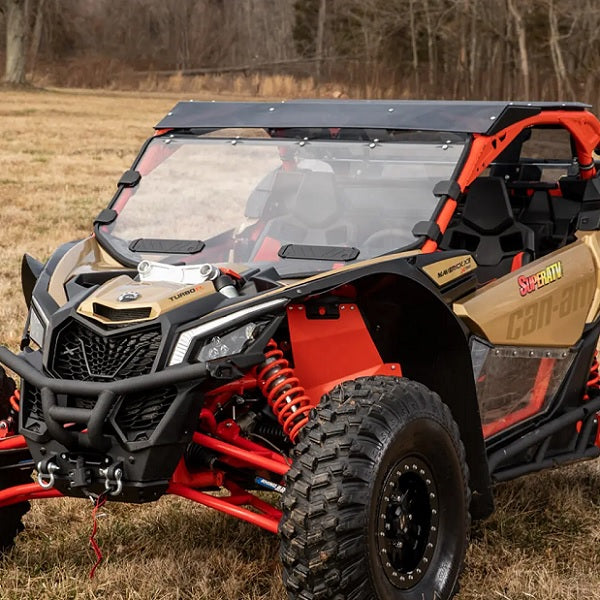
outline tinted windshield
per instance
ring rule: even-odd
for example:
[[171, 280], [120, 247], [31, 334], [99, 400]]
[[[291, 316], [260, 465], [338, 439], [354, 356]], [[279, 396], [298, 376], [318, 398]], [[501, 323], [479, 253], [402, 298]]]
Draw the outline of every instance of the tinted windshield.
[[[119, 252], [135, 258], [193, 263], [272, 263], [281, 276], [331, 269], [336, 261], [279, 257], [280, 249], [287, 244], [314, 247], [357, 248], [360, 261], [415, 243], [411, 230], [416, 223], [430, 218], [438, 202], [431, 192], [438, 181], [451, 178], [465, 142], [454, 134], [452, 142], [441, 134], [429, 135], [430, 141], [363, 141], [270, 139], [265, 133], [265, 139], [214, 138], [183, 136], [155, 138], [136, 167], [143, 177], [137, 186], [123, 190], [112, 206], [119, 214], [115, 221], [102, 229], [102, 238]], [[148, 244], [134, 244], [138, 239], [169, 239], [202, 241], [205, 245], [202, 251], [188, 256], [168, 256], [150, 253]]]

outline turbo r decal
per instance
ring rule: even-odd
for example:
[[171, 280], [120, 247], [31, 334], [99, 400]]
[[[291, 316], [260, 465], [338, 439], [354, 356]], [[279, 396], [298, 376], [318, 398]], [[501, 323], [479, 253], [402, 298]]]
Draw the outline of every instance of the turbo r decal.
[[520, 295], [524, 297], [528, 294], [532, 293], [541, 288], [560, 279], [563, 276], [562, 261], [557, 261], [549, 265], [540, 271], [532, 275], [522, 275], [517, 279], [520, 290]]
[[198, 286], [193, 287], [169, 297], [168, 299], [172, 302], [176, 301], [187, 296], [197, 293], [201, 288], [201, 285], [196, 285]]

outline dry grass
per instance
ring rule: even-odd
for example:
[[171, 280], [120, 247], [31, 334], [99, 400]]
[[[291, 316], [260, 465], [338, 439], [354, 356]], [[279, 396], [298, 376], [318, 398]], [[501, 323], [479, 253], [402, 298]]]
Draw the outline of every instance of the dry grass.
[[[92, 560], [86, 541], [90, 526], [90, 503], [70, 499], [38, 502], [26, 519], [26, 530], [0, 566], [0, 599], [190, 598], [200, 599], [284, 599], [280, 582], [276, 538], [247, 525], [175, 498], [163, 498], [158, 504], [141, 507], [111, 504], [100, 522], [100, 540], [107, 559], [91, 583], [87, 577]], [[15, 349], [25, 315], [18, 278], [20, 257], [24, 251], [45, 259], [58, 244], [87, 234], [93, 217], [107, 202], [122, 171], [126, 169], [152, 126], [178, 99], [171, 94], [98, 93], [54, 91], [22, 93], [0, 92], [1, 146], [0, 203], [2, 210], [0, 281], [0, 340]], [[559, 600], [600, 598], [600, 470], [595, 462], [523, 479], [497, 488], [497, 511], [491, 519], [475, 527], [459, 599]]]

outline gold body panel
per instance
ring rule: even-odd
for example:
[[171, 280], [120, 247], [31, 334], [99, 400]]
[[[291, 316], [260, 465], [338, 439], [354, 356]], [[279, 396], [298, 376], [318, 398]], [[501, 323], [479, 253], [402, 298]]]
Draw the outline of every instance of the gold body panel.
[[64, 286], [70, 279], [79, 274], [109, 270], [126, 269], [113, 258], [97, 243], [96, 239], [92, 236], [81, 241], [68, 250], [56, 266], [49, 283], [48, 292], [60, 307], [67, 302], [67, 298]]
[[600, 232], [580, 235], [576, 242], [532, 262], [481, 288], [453, 305], [454, 311], [472, 331], [486, 338], [495, 345], [514, 345], [556, 347], [568, 347], [576, 343], [581, 336], [586, 323], [593, 319], [598, 311], [598, 274], [600, 270]]
[[[150, 309], [148, 316], [140, 319], [119, 319], [119, 323], [128, 323], [149, 320], [156, 318], [161, 314], [204, 296], [215, 293], [214, 287], [211, 282], [195, 285], [183, 285], [171, 282], [136, 282], [126, 275], [122, 275], [111, 280], [103, 285], [83, 301], [77, 309], [78, 313], [103, 323], [112, 323], [113, 321], [96, 313], [95, 305], [101, 305], [113, 310]], [[124, 302], [119, 300], [122, 295], [133, 292], [140, 295], [133, 301]]]

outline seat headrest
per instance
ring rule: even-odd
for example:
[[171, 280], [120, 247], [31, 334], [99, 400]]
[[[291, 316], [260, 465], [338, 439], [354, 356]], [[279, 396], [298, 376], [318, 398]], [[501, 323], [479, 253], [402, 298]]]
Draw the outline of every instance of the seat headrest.
[[326, 227], [333, 221], [339, 211], [339, 202], [333, 173], [312, 171], [304, 174], [290, 208], [291, 214], [307, 225], [314, 227]]
[[514, 222], [514, 216], [510, 204], [506, 187], [503, 179], [498, 177], [480, 177], [474, 181], [469, 188], [463, 210], [463, 221], [467, 223], [474, 229], [482, 233], [489, 234], [500, 233]]

